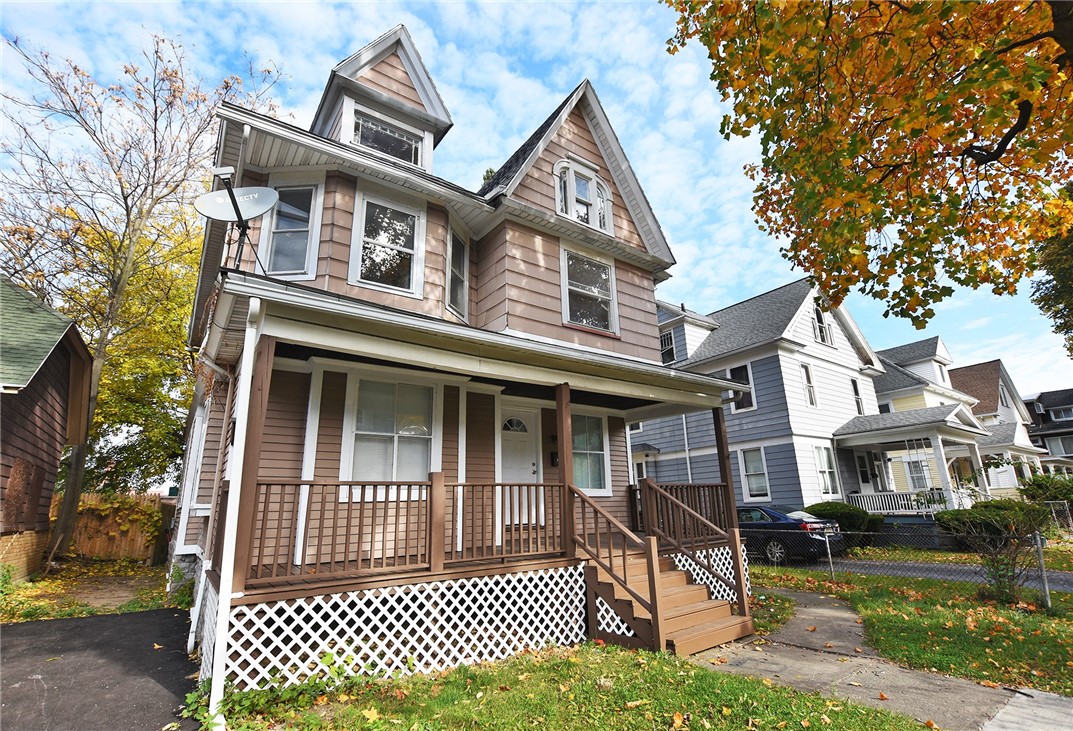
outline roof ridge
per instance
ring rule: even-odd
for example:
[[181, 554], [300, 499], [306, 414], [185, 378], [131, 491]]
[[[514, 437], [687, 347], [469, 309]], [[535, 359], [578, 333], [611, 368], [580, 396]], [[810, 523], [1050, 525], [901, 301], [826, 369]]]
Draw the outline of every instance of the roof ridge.
[[705, 316], [713, 319], [717, 313], [724, 312], [730, 309], [744, 305], [756, 299], [770, 295], [787, 288], [807, 281], [808, 277], [806, 276], [775, 288], [755, 295], [749, 298], [731, 304], [718, 310], [714, 311]]

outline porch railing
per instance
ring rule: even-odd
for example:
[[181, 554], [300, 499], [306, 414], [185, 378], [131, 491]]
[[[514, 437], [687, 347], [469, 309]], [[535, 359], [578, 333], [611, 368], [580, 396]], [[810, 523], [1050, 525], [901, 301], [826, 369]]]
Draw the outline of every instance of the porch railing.
[[888, 515], [910, 515], [931, 514], [948, 509], [971, 507], [975, 500], [974, 495], [969, 491], [957, 488], [953, 489], [953, 500], [949, 501], [941, 489], [932, 489], [907, 492], [856, 493], [847, 495], [848, 503], [872, 513]]
[[245, 583], [251, 587], [403, 572], [438, 572], [458, 564], [484, 560], [517, 560], [564, 553], [565, 547], [562, 532], [564, 486], [556, 484], [445, 484], [441, 473], [433, 473], [429, 481], [385, 483], [323, 481], [300, 483], [259, 482], [249, 549], [250, 562]]

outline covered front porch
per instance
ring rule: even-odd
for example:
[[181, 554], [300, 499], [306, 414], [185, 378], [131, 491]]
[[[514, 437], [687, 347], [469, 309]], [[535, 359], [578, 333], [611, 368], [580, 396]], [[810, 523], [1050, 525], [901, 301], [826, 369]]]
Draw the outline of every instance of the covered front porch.
[[[208, 342], [215, 343], [212, 413], [217, 413], [218, 436], [207, 444], [202, 484], [212, 484], [205, 580], [194, 618], [201, 640], [204, 676], [245, 688], [262, 687], [276, 677], [296, 683], [330, 664], [329, 655], [356, 671], [413, 672], [500, 657], [547, 642], [567, 644], [598, 636], [628, 644], [680, 651], [752, 631], [747, 602], [747, 574], [738, 536], [732, 484], [664, 487], [642, 483], [652, 521], [645, 536], [628, 529], [631, 475], [626, 432], [627, 422], [710, 407], [723, 441], [722, 460], [729, 466], [720, 396], [734, 384], [648, 363], [535, 343], [350, 302], [325, 316], [325, 297], [242, 274], [222, 287]], [[660, 581], [699, 585], [703, 594], [688, 607], [665, 603]], [[315, 313], [303, 310], [305, 297], [316, 299]]]
[[891, 516], [930, 515], [945, 510], [971, 507], [974, 502], [990, 496], [989, 478], [976, 439], [987, 434], [964, 405], [959, 404], [857, 417], [835, 432], [835, 442], [841, 453], [851, 454], [853, 469], [846, 481], [846, 501], [871, 513]]

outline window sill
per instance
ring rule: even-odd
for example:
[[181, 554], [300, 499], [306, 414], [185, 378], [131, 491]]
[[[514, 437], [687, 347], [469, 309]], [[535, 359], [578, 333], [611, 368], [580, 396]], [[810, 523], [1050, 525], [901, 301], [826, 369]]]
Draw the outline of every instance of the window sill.
[[393, 287], [375, 282], [364, 280], [347, 279], [348, 286], [360, 287], [384, 293], [415, 299], [423, 299], [423, 294], [419, 294], [417, 291]]
[[563, 327], [570, 329], [606, 337], [618, 340], [621, 340], [621, 336], [616, 332], [598, 329], [576, 324], [571, 322], [564, 322]]

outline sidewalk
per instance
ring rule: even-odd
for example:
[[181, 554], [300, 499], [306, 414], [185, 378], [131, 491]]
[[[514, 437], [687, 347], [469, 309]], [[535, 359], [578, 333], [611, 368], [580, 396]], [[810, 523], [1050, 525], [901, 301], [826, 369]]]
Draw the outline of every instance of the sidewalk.
[[923, 722], [931, 721], [941, 729], [963, 731], [1051, 731], [1069, 727], [1073, 716], [1073, 699], [1030, 689], [988, 688], [969, 681], [933, 673], [910, 670], [879, 658], [864, 642], [863, 627], [857, 623], [857, 615], [845, 602], [820, 594], [779, 590], [775, 592], [793, 598], [797, 604], [795, 617], [774, 634], [720, 647], [693, 656], [695, 661], [711, 669], [764, 678], [808, 692], [818, 691], [827, 696], [842, 698], [911, 716]]

